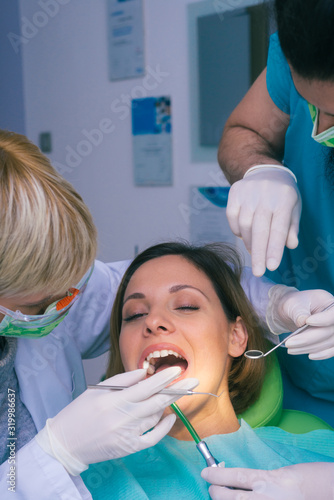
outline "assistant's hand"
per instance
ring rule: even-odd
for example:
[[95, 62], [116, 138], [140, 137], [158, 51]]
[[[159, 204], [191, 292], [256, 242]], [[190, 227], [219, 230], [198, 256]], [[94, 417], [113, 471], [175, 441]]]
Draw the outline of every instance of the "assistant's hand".
[[[233, 468], [204, 468], [200, 476], [211, 484], [209, 490], [210, 496], [214, 500], [329, 500], [334, 498], [334, 463], [328, 463], [318, 462], [316, 463], [297, 464], [270, 471], [266, 471], [253, 469]], [[237, 488], [233, 490], [226, 488], [226, 486]]]
[[[89, 464], [125, 456], [154, 445], [166, 435], [174, 424], [176, 418], [174, 414], [169, 415], [159, 422], [165, 408], [181, 396], [155, 394], [180, 375], [181, 371], [180, 367], [170, 367], [145, 380], [146, 370], [141, 369], [117, 375], [106, 380], [100, 384], [128, 386], [132, 387], [119, 391], [110, 391], [94, 389], [88, 389], [53, 418], [47, 420], [46, 426], [37, 434], [36, 439], [39, 445], [48, 453], [59, 461], [71, 475], [79, 475]], [[178, 382], [172, 386], [178, 388], [192, 389], [198, 385], [198, 379], [188, 378]]]
[[267, 268], [273, 271], [279, 266], [285, 245], [292, 249], [297, 247], [298, 241], [299, 223], [302, 205], [299, 191], [293, 174], [283, 166], [255, 166], [253, 170], [246, 172], [244, 178], [231, 186], [228, 201], [226, 213], [231, 229], [235, 234], [243, 239], [244, 243], [252, 258], [252, 268], [254, 276], [262, 276]]
[[306, 324], [311, 325], [306, 330], [288, 340], [285, 345], [288, 349], [288, 353], [293, 355], [304, 354], [309, 354], [309, 359], [326, 359], [334, 356], [334, 307], [326, 311], [320, 312], [334, 302], [334, 296], [325, 290], [315, 290], [299, 291], [295, 288], [282, 285], [275, 285], [269, 291], [269, 301], [266, 314], [267, 323], [272, 333], [278, 334], [293, 331], [297, 328]]

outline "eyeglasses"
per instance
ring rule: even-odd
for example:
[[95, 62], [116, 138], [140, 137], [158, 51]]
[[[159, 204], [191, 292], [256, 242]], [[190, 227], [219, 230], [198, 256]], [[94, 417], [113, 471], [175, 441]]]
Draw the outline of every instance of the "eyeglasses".
[[69, 289], [65, 297], [49, 305], [44, 314], [40, 315], [27, 315], [18, 310], [14, 312], [1, 305], [0, 306], [0, 312], [5, 316], [0, 322], [0, 335], [3, 335], [2, 331], [10, 325], [25, 329], [33, 329], [47, 326], [56, 322], [58, 323], [64, 317], [86, 288], [93, 271], [94, 264], [87, 272], [76, 286]]

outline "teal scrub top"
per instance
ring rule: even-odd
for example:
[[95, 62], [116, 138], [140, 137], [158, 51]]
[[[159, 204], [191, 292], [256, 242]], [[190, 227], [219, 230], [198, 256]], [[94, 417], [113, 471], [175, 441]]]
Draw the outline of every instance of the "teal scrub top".
[[[331, 184], [325, 176], [325, 160], [330, 148], [318, 144], [311, 136], [313, 126], [307, 102], [297, 91], [292, 80], [290, 69], [281, 49], [277, 33], [271, 35], [267, 67], [267, 88], [271, 98], [279, 109], [291, 116], [285, 139], [284, 164], [295, 173], [302, 199], [302, 211], [299, 234], [299, 245], [295, 250], [286, 249], [281, 263], [277, 271], [266, 273], [274, 282], [296, 287], [300, 290], [313, 289], [324, 289], [334, 294], [334, 176]], [[306, 355], [295, 356], [287, 355], [286, 350], [281, 350], [279, 357], [281, 365], [289, 377], [291, 396], [288, 403], [289, 407], [314, 413], [334, 426], [334, 358], [318, 361], [310, 361]], [[273, 122], [274, 130], [278, 130], [279, 124], [273, 113]], [[294, 392], [293, 386], [298, 387]]]
[[[201, 478], [200, 473], [206, 464], [196, 447], [194, 441], [181, 441], [167, 436], [155, 446], [123, 458], [93, 465], [81, 475], [94, 500], [102, 500], [117, 499], [128, 500], [199, 499], [210, 499], [208, 491], [209, 484]], [[225, 461], [225, 467], [243, 467], [270, 470], [297, 463], [316, 462], [334, 462], [334, 431], [320, 430], [306, 434], [294, 435], [274, 427], [251, 429], [243, 420], [238, 431], [230, 434], [209, 436], [205, 440], [210, 450], [219, 462]]]

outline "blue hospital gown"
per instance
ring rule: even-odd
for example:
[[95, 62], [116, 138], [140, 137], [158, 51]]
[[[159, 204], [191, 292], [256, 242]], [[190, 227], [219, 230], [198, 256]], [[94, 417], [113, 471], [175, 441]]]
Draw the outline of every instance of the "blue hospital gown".
[[[206, 464], [196, 447], [194, 441], [181, 441], [167, 436], [153, 447], [123, 458], [93, 465], [81, 475], [94, 500], [120, 499], [125, 500], [183, 499], [188, 500], [209, 499], [208, 489], [209, 485], [201, 478], [200, 473]], [[243, 420], [240, 429], [235, 433], [209, 437], [205, 440], [213, 454], [219, 462], [224, 461], [226, 467], [241, 467], [265, 469], [273, 469], [297, 463], [321, 461], [334, 462], [334, 431], [321, 430], [299, 435], [290, 434], [278, 428], [268, 427], [253, 430]]]
[[[331, 148], [318, 144], [311, 136], [313, 126], [307, 102], [297, 91], [293, 82], [288, 64], [282, 52], [277, 33], [271, 35], [267, 67], [267, 88], [270, 96], [278, 108], [291, 116], [285, 139], [284, 164], [295, 173], [302, 199], [302, 213], [300, 222], [299, 239], [300, 243], [295, 250], [285, 249], [282, 261], [277, 271], [266, 273], [274, 282], [296, 287], [301, 290], [314, 289], [325, 289], [334, 295], [334, 186], [325, 177], [325, 158]], [[334, 426], [334, 358], [318, 361], [310, 361], [307, 355], [290, 356], [285, 349], [280, 349], [278, 355], [282, 369], [289, 377], [285, 379], [285, 396], [284, 407], [298, 409], [315, 414]], [[273, 130], [278, 130], [280, 125], [273, 112], [272, 122]]]

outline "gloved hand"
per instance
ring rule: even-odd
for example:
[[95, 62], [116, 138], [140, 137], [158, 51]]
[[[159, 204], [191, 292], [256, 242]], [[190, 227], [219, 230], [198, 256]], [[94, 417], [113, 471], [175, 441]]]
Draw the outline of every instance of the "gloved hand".
[[267, 268], [273, 271], [279, 266], [285, 245], [291, 249], [296, 248], [298, 244], [299, 223], [302, 205], [300, 195], [294, 175], [287, 168], [277, 165], [263, 165], [254, 167], [247, 172], [243, 178], [232, 185], [230, 189], [226, 213], [231, 228], [234, 233], [243, 239], [244, 243], [252, 258], [252, 268], [254, 276], [262, 276]]
[[[71, 475], [79, 475], [89, 464], [125, 456], [154, 445], [166, 435], [174, 424], [176, 418], [174, 414], [169, 415], [159, 422], [166, 407], [177, 400], [180, 396], [155, 394], [180, 375], [181, 371], [180, 367], [170, 367], [145, 380], [146, 370], [142, 369], [117, 375], [106, 380], [100, 384], [132, 386], [120, 391], [110, 391], [94, 389], [88, 389], [55, 416], [47, 421], [46, 426], [39, 432], [35, 438], [40, 446], [48, 453], [60, 462]], [[188, 378], [173, 384], [174, 388], [192, 389], [198, 385], [198, 379]], [[144, 433], [154, 427], [150, 432]]]
[[304, 354], [309, 354], [309, 359], [326, 359], [334, 356], [334, 307], [326, 311], [320, 312], [334, 302], [334, 296], [325, 290], [315, 290], [299, 291], [295, 288], [282, 285], [275, 285], [270, 289], [268, 294], [269, 298], [266, 314], [267, 323], [272, 333], [278, 334], [293, 331], [297, 328], [306, 324], [311, 325], [306, 330], [288, 340], [285, 345], [288, 349], [288, 353], [293, 355]]
[[[209, 490], [210, 496], [214, 500], [325, 500], [333, 498], [334, 484], [334, 463], [326, 463], [318, 462], [316, 463], [306, 463], [293, 465], [270, 471], [238, 468], [205, 468], [201, 473], [202, 478], [211, 483]], [[237, 488], [233, 490], [226, 488], [226, 486]]]

